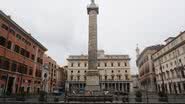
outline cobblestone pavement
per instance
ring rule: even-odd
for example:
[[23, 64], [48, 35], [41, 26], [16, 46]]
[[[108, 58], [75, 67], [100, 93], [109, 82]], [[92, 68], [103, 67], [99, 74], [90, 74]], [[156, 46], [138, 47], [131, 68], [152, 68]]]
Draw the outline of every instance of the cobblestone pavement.
[[[155, 103], [161, 103], [158, 101], [158, 97], [159, 98], [157, 94], [153, 93], [149, 93], [147, 94], [144, 92], [143, 91], [142, 102]], [[185, 95], [168, 95], [168, 102], [171, 103], [185, 103]], [[62, 96], [54, 96], [48, 95], [47, 98], [47, 102], [54, 102], [54, 99], [55, 97], [59, 98], [59, 102], [62, 102], [60, 103], [64, 102], [64, 95]], [[25, 97], [26, 99], [25, 103], [26, 102], [38, 102], [38, 96], [28, 96], [30, 97]], [[6, 98], [0, 97], [0, 102], [11, 102], [9, 101], [15, 102], [15, 100], [16, 102], [15, 97], [8, 97]], [[114, 95], [114, 102], [112, 103], [122, 103], [122, 96], [118, 96]], [[129, 102], [132, 103], [136, 103], [135, 98], [135, 94], [133, 93], [132, 92], [129, 96]]]

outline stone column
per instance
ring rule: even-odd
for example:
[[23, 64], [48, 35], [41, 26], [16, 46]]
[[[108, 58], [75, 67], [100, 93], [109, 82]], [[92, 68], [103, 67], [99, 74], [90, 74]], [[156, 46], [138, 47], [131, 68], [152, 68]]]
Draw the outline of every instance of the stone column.
[[86, 83], [86, 91], [100, 91], [99, 75], [99, 71], [97, 69], [97, 17], [99, 8], [98, 7], [94, 2], [93, 0], [89, 6], [88, 5], [87, 11], [88, 9], [89, 21], [89, 34], [88, 51], [88, 70], [86, 74], [87, 78]]

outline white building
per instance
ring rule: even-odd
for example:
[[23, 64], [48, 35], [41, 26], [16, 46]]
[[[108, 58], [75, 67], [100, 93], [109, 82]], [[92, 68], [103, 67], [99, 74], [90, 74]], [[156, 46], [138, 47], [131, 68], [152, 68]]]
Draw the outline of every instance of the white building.
[[185, 67], [184, 69], [185, 61], [185, 32], [181, 32], [177, 37], [171, 37], [166, 40], [166, 45], [161, 49], [155, 53], [153, 55], [154, 64], [156, 76], [157, 82], [157, 87], [158, 91], [165, 91], [169, 93], [173, 93], [180, 94], [185, 93]]
[[49, 85], [48, 87], [49, 84], [48, 80], [49, 82], [49, 66], [46, 64], [44, 64], [42, 68], [42, 90], [48, 93], [49, 91]]
[[136, 61], [138, 69], [139, 75], [140, 88], [143, 90], [146, 90], [152, 92], [156, 92], [156, 82], [155, 73], [154, 66], [152, 58], [152, 55], [161, 48], [164, 46], [162, 45], [154, 45], [152, 46], [147, 47], [140, 53], [142, 54], [139, 54]]
[[[101, 51], [98, 51], [98, 65], [97, 65], [99, 70], [100, 76], [99, 75], [100, 80], [100, 84], [101, 90], [118, 91], [128, 91], [129, 93], [131, 87], [131, 83], [130, 64], [130, 59], [128, 55], [105, 55], [103, 50], [99, 50]], [[67, 79], [66, 84], [68, 90], [71, 91], [76, 90], [74, 91], [84, 90], [85, 86], [86, 77], [85, 74], [88, 69], [88, 56], [86, 55], [72, 55], [68, 57]]]
[[135, 74], [137, 75], [131, 75], [132, 77], [132, 88], [133, 86], [132, 91], [133, 92], [137, 91], [140, 87], [139, 79], [139, 75]]

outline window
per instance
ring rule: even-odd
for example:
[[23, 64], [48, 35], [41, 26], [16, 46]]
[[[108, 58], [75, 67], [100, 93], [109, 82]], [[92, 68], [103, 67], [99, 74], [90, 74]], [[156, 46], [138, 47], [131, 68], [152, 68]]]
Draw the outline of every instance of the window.
[[80, 80], [80, 76], [77, 76], [77, 80], [79, 81]]
[[5, 46], [6, 40], [4, 37], [0, 36], [0, 44], [1, 46]]
[[125, 61], [125, 66], [127, 66], [127, 63]]
[[105, 67], [107, 67], [107, 63], [104, 63]]
[[128, 80], [129, 80], [128, 77], [128, 75], [125, 75], [125, 79]]
[[26, 40], [23, 38], [22, 37], [22, 42], [26, 43]]
[[12, 71], [16, 72], [17, 66], [16, 62], [12, 62], [11, 68], [11, 72]]
[[36, 72], [35, 73], [36, 77], [41, 77], [41, 70], [36, 69]]
[[119, 74], [118, 79], [121, 80], [121, 76]]
[[21, 40], [23, 38], [18, 34], [16, 34], [16, 38]]
[[25, 56], [25, 51], [22, 47], [21, 50], [21, 55]]
[[73, 67], [73, 63], [71, 63], [71, 67]]
[[14, 50], [15, 52], [19, 53], [20, 49], [21, 48], [17, 45], [15, 45]]
[[181, 70], [181, 74], [184, 79], [185, 77], [185, 75], [184, 70]]
[[112, 62], [111, 65], [112, 68], [114, 66]]
[[[25, 51], [25, 55], [28, 59], [30, 55], [31, 54], [27, 51]], [[43, 63], [41, 62], [42, 60], [41, 58], [40, 62]]]
[[166, 64], [167, 69], [168, 68], [168, 64]]
[[31, 46], [31, 44], [28, 40], [28, 45]]
[[105, 80], [107, 80], [107, 76], [105, 76]]
[[7, 70], [9, 70], [10, 64], [9, 60], [5, 58], [1, 57], [0, 58], [0, 68]]
[[10, 29], [10, 33], [13, 35], [15, 35], [15, 31], [12, 29]]
[[112, 74], [112, 80], [114, 80], [114, 76]]
[[80, 71], [77, 72], [80, 73]]
[[33, 68], [31, 67], [29, 67], [29, 75], [32, 75], [33, 73]]
[[125, 73], [127, 73], [127, 70], [125, 70]]
[[114, 73], [113, 69], [112, 72], [113, 73]]
[[27, 65], [23, 65], [22, 63], [22, 72], [23, 74], [27, 74]]
[[100, 67], [100, 63], [98, 63], [98, 67]]
[[4, 24], [3, 23], [1, 27], [3, 28], [3, 29], [8, 31], [9, 28], [7, 28], [9, 27]]
[[120, 67], [120, 62], [118, 62], [118, 66]]
[[35, 55], [32, 54], [31, 57], [32, 60], [35, 60]]
[[78, 67], [80, 67], [80, 63], [78, 63]]
[[176, 61], [174, 61], [175, 65], [177, 64]]
[[71, 75], [71, 80], [73, 80], [73, 75]]
[[85, 75], [84, 78], [85, 82], [87, 79]]
[[120, 73], [120, 70], [117, 71]]
[[84, 66], [87, 67], [87, 63], [85, 63]]
[[[37, 61], [38, 63], [43, 64], [43, 58], [42, 60], [39, 56], [37, 59]], [[53, 68], [53, 63], [52, 66]], [[29, 53], [28, 54], [29, 56]]]
[[73, 71], [70, 72], [73, 73]]
[[179, 60], [180, 64], [182, 62], [180, 58]]
[[7, 46], [8, 49], [11, 49], [12, 43], [11, 41], [8, 41]]

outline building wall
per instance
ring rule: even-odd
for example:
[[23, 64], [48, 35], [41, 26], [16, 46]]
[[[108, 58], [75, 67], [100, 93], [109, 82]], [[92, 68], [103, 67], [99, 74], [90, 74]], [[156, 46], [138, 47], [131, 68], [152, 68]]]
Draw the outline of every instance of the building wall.
[[1, 11], [0, 12], [0, 87], [4, 89], [6, 89], [7, 93], [20, 93], [24, 88], [24, 92], [33, 93], [39, 92], [40, 88], [41, 78], [41, 69], [43, 62], [43, 55], [44, 53], [47, 49], [44, 47], [35, 39], [29, 34], [23, 30], [20, 26], [16, 25], [14, 21], [12, 20]]
[[64, 67], [60, 67], [59, 69], [58, 67], [57, 74], [57, 86], [60, 91], [64, 91], [65, 89], [65, 82], [67, 78], [66, 72]]
[[180, 94], [185, 93], [185, 71], [184, 67], [185, 63], [185, 32], [183, 32], [181, 33], [171, 41], [167, 43], [166, 44], [163, 48], [154, 54], [153, 55], [154, 64], [156, 76], [157, 82], [157, 87], [158, 91], [162, 91], [163, 90], [169, 93], [173, 93]]
[[49, 75], [47, 76], [49, 76], [48, 81], [48, 86], [50, 94], [52, 92], [53, 92], [56, 87], [56, 84], [57, 80], [56, 82], [57, 76], [57, 70], [59, 67], [54, 59], [53, 59], [49, 56], [45, 54], [44, 55], [44, 64], [48, 66]]
[[48, 93], [49, 91], [49, 68], [48, 64], [44, 63], [42, 70], [42, 81], [41, 85], [42, 83], [41, 87], [42, 85], [42, 90]]
[[[130, 59], [128, 55], [106, 55], [103, 53], [99, 54], [98, 52], [98, 61], [97, 65], [99, 70], [100, 76], [100, 85], [102, 90], [114, 90], [112, 91], [121, 90], [129, 90], [130, 92], [130, 84], [131, 80], [130, 69]], [[69, 56], [68, 60], [67, 77], [68, 84], [72, 84], [67, 87], [71, 88], [71, 90], [73, 85], [77, 87], [76, 88], [77, 90], [86, 88], [85, 87], [85, 83], [86, 79], [85, 73], [87, 72], [88, 68], [88, 64], [87, 55], [79, 55], [75, 56]], [[118, 86], [122, 86], [120, 87], [118, 89]], [[126, 85], [127, 86], [129, 87], [126, 88]], [[124, 85], [125, 87], [123, 87]], [[75, 89], [74, 87], [73, 89]]]
[[160, 46], [158, 45], [154, 46], [152, 46], [145, 48], [143, 52], [141, 53], [143, 54], [140, 54], [137, 60], [137, 64], [139, 72], [139, 81], [141, 86], [139, 87], [143, 90], [152, 91], [150, 92], [155, 92], [156, 90], [156, 85], [155, 72], [152, 58], [152, 54], [153, 54], [157, 51]]

